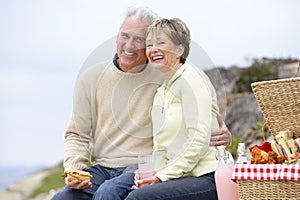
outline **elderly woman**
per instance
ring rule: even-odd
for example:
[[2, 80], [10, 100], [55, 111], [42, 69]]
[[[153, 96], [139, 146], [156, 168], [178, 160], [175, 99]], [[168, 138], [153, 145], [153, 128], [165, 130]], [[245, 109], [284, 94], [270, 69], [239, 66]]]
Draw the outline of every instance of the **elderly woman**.
[[[190, 48], [190, 32], [185, 23], [179, 19], [159, 19], [151, 24], [147, 31], [146, 46], [146, 54], [152, 66], [162, 72], [165, 78], [164, 84], [158, 89], [154, 99], [152, 111], [154, 149], [155, 167], [155, 172], [152, 177], [141, 179], [136, 175], [134, 189], [126, 199], [128, 200], [135, 199], [165, 199], [176, 199], [180, 200], [185, 199], [217, 199], [216, 187], [214, 177], [214, 172], [217, 166], [218, 162], [215, 157], [215, 148], [209, 146], [210, 136], [211, 131], [218, 128], [218, 123], [217, 119], [218, 111], [217, 101], [215, 91], [207, 76], [186, 61]], [[150, 184], [147, 186], [139, 188], [139, 185]]]

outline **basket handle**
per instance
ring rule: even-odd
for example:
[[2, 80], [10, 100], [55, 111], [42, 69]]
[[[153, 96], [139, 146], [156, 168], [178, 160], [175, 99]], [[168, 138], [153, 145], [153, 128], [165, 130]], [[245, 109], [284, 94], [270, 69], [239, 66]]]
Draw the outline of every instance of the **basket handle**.
[[[267, 131], [266, 134], [264, 130], [268, 127], [269, 127], [268, 124], [267, 120], [266, 120], [263, 125], [262, 128], [262, 132], [263, 140], [266, 141], [266, 137]], [[275, 133], [274, 135], [272, 131], [270, 131], [272, 136], [273, 136], [274, 141], [277, 143], [277, 140], [275, 138]]]
[[267, 121], [265, 121], [262, 127], [262, 132], [263, 140], [266, 141], [265, 134], [265, 130], [267, 127]]

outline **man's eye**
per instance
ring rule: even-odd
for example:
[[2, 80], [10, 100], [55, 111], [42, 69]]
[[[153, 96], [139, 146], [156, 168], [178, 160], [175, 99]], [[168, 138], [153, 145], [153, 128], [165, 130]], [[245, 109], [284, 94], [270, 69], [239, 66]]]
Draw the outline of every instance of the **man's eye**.
[[150, 44], [147, 44], [146, 47], [152, 47], [154, 45]]
[[124, 38], [128, 38], [130, 37], [126, 34], [121, 34], [121, 37]]
[[143, 38], [136, 38], [136, 41], [140, 43], [144, 42], [146, 40]]

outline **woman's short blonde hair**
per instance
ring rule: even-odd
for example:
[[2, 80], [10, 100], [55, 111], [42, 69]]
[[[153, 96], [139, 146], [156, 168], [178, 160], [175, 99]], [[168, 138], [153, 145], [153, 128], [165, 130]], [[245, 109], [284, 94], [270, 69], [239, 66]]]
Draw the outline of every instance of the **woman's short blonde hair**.
[[147, 35], [148, 37], [149, 33], [154, 34], [152, 33], [156, 34], [160, 31], [163, 31], [172, 41], [175, 45], [183, 45], [184, 49], [184, 51], [180, 59], [180, 63], [185, 63], [185, 61], [189, 55], [191, 39], [190, 38], [190, 32], [186, 24], [181, 20], [177, 18], [170, 19], [162, 18], [161, 18], [156, 20], [148, 27], [147, 31]]

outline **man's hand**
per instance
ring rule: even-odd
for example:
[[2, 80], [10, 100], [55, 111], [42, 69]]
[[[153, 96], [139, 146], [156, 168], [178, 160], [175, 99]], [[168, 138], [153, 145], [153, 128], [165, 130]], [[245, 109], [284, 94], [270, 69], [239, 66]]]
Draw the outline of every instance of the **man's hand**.
[[80, 190], [87, 189], [92, 187], [92, 183], [88, 181], [83, 181], [81, 182], [77, 180], [75, 180], [68, 182], [66, 178], [65, 181], [65, 182], [68, 187], [72, 189]]
[[221, 116], [222, 115], [217, 115], [217, 119], [219, 124], [220, 129], [218, 130], [212, 131], [211, 135], [210, 146], [218, 146], [225, 145], [227, 147], [229, 146], [231, 142], [231, 138], [232, 136], [226, 125], [223, 120]]

